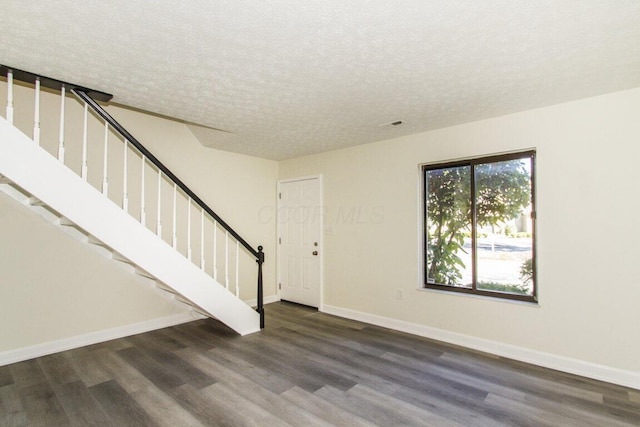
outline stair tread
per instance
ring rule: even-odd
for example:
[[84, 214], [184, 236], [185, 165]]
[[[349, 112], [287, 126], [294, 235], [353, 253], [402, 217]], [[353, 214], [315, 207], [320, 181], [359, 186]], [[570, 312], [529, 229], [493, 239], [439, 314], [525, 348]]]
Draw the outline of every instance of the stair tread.
[[176, 294], [176, 291], [174, 289], [167, 287], [165, 287], [157, 286], [158, 289], [164, 292], [170, 293], [172, 294]]
[[79, 227], [76, 223], [64, 216], [62, 216], [59, 221], [60, 225], [65, 226], [74, 227], [79, 228]]
[[135, 270], [135, 274], [148, 278], [153, 279], [155, 279], [155, 276], [145, 270], [138, 267], [136, 267]]
[[118, 252], [116, 251], [115, 250], [112, 254], [112, 257], [114, 260], [129, 264], [134, 265], [136, 264], [130, 260], [129, 259]]
[[91, 235], [89, 235], [87, 241], [87, 243], [98, 246], [104, 247], [108, 249], [110, 249], [110, 247], [106, 244], [100, 240]]
[[175, 297], [176, 300], [190, 307], [191, 307], [192, 310], [201, 314], [208, 317], [210, 316], [207, 312], [200, 307], [189, 300], [183, 297], [179, 294], [176, 294]]
[[47, 206], [47, 204], [41, 200], [36, 197], [33, 196], [29, 198], [29, 204], [32, 206]]

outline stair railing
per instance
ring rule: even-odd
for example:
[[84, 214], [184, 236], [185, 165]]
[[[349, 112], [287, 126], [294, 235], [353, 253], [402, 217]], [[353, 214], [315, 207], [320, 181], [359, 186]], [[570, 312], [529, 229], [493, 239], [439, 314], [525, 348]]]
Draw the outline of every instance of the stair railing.
[[[0, 64], [0, 75], [6, 75], [7, 93], [6, 120], [13, 124], [16, 119], [14, 100], [14, 79], [32, 85], [35, 93], [32, 138], [36, 144], [41, 144], [41, 94], [44, 88], [60, 93], [60, 112], [57, 143], [54, 149], [50, 142], [48, 151], [73, 170], [68, 153], [70, 144], [66, 137], [71, 109], [66, 103], [69, 93], [73, 94], [81, 104], [82, 126], [79, 176], [91, 183], [107, 197], [114, 197], [108, 185], [113, 179], [113, 166], [109, 161], [114, 155], [111, 145], [114, 136], [123, 143], [121, 155], [122, 170], [118, 178], [121, 182], [121, 208], [136, 217], [142, 225], [150, 229], [155, 225], [156, 234], [183, 254], [191, 261], [240, 298], [240, 257], [241, 249], [257, 262], [257, 293], [256, 310], [260, 316], [260, 327], [264, 329], [263, 286], [262, 270], [265, 257], [262, 245], [255, 249], [217, 214], [196, 194], [106, 111], [97, 101], [109, 102], [113, 95], [6, 66]], [[138, 196], [137, 217], [130, 208], [131, 172], [132, 159], [139, 161], [139, 184], [135, 190]], [[99, 153], [89, 156], [89, 133], [95, 134], [96, 124], [90, 121], [97, 120], [103, 129], [101, 133], [102, 145]], [[168, 186], [170, 191], [171, 227], [169, 239], [163, 238], [169, 233], [163, 232], [163, 221], [169, 215], [163, 210]], [[89, 175], [89, 160], [102, 155], [102, 165], [99, 181]], [[186, 237], [178, 223], [179, 210], [179, 199], [186, 199]], [[148, 198], [155, 205], [155, 221], [147, 221]], [[147, 168], [158, 176], [154, 180], [155, 191], [149, 191]], [[199, 243], [199, 260], [194, 259], [194, 234]], [[186, 242], [178, 245], [178, 236], [185, 237]], [[193, 221], [194, 209], [199, 220]], [[207, 235], [212, 235], [211, 242], [207, 243]], [[211, 266], [207, 266], [207, 258], [212, 260]], [[194, 233], [193, 228], [199, 228], [199, 233]]]

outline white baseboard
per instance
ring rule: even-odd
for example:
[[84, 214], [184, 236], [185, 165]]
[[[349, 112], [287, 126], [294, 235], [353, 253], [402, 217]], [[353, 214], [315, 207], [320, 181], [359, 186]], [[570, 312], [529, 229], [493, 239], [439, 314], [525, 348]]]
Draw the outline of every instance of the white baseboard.
[[89, 333], [57, 340], [22, 348], [0, 352], [0, 366], [6, 365], [55, 353], [80, 347], [107, 341], [172, 326], [203, 318], [192, 312], [187, 312], [165, 317], [148, 320], [123, 326]]
[[543, 352], [531, 349], [484, 339], [408, 322], [325, 304], [320, 310], [328, 314], [363, 322], [424, 337], [504, 357], [544, 367], [640, 390], [640, 373], [606, 366], [585, 361]]
[[[264, 305], [280, 301], [280, 299], [278, 295], [270, 295], [272, 296], [267, 296], [263, 298], [263, 303]], [[253, 307], [257, 306], [257, 299], [252, 299], [243, 301], [250, 306]]]
[[[57, 340], [22, 348], [0, 352], [0, 366], [11, 364], [63, 351], [107, 341], [176, 325], [203, 318], [203, 317], [191, 311], [182, 313], [174, 315], [131, 324], [120, 327], [103, 330]], [[263, 303], [267, 304], [279, 301], [279, 297], [275, 295], [264, 297]], [[255, 299], [246, 301], [246, 303], [252, 306], [256, 306], [257, 302]]]

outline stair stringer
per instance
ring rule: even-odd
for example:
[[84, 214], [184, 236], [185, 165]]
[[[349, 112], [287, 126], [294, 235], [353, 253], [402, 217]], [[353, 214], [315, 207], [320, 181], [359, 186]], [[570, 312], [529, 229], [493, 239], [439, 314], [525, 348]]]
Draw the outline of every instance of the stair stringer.
[[259, 314], [151, 231], [92, 186], [65, 166], [0, 116], [0, 174], [23, 189], [90, 235], [102, 242], [141, 269], [149, 273], [159, 281], [199, 307], [205, 313], [221, 321], [241, 335], [260, 331]]

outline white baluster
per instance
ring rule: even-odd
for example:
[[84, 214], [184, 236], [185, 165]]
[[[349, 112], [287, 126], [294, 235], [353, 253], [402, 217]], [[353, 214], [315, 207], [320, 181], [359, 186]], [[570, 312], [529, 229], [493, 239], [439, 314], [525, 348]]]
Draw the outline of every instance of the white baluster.
[[192, 259], [192, 255], [191, 234], [191, 210], [192, 200], [190, 196], [188, 199], [187, 221], [187, 257], [190, 262]]
[[128, 141], [124, 138], [124, 143], [123, 148], [124, 146], [123, 157], [123, 196], [122, 207], [125, 212], [128, 212]]
[[162, 237], [162, 233], [161, 212], [161, 204], [162, 206], [161, 197], [161, 191], [162, 175], [162, 171], [158, 169], [157, 195], [157, 225], [156, 232], [157, 236]]
[[104, 141], [103, 164], [103, 176], [102, 191], [103, 195], [108, 196], [108, 146], [109, 124], [105, 121]]
[[14, 109], [13, 96], [13, 74], [12, 70], [8, 70], [7, 75], [7, 97], [6, 116], [6, 120], [11, 124], [13, 124]]
[[40, 141], [40, 87], [41, 85], [39, 77], [36, 77], [35, 84], [35, 104], [34, 119], [33, 138], [34, 142], [39, 145]]
[[239, 297], [240, 290], [239, 283], [239, 241], [236, 241], [236, 255], [235, 276], [235, 291], [236, 297]]
[[201, 257], [200, 266], [202, 271], [205, 271], [205, 257], [204, 252], [205, 246], [204, 235], [205, 237], [204, 230], [204, 223], [205, 225], [204, 218], [204, 209], [201, 209], [201, 213], [200, 230], [201, 230], [200, 237], [200, 249]]
[[228, 291], [229, 288], [229, 235], [228, 231], [226, 231], [225, 236], [225, 286]]
[[58, 157], [59, 161], [64, 164], [65, 152], [64, 142], [65, 126], [65, 106], [66, 90], [65, 85], [62, 85], [61, 90], [60, 118], [59, 131]]
[[217, 223], [214, 219], [213, 224], [214, 228], [213, 257], [213, 277], [216, 281], [217, 279], [218, 274], [217, 263], [217, 230], [218, 228]]
[[176, 221], [177, 207], [176, 203], [177, 197], [177, 185], [178, 184], [174, 183], [173, 190], [173, 228], [172, 241], [172, 245], [174, 249], [177, 249], [177, 238], [176, 225], [177, 225]]
[[82, 157], [81, 176], [86, 182], [87, 178], [87, 154], [88, 132], [88, 105], [86, 102], [84, 105], [84, 121], [83, 130], [82, 153]]
[[143, 226], [146, 225], [145, 199], [145, 173], [146, 159], [144, 155], [141, 155], [141, 185], [140, 208], [140, 221]]

